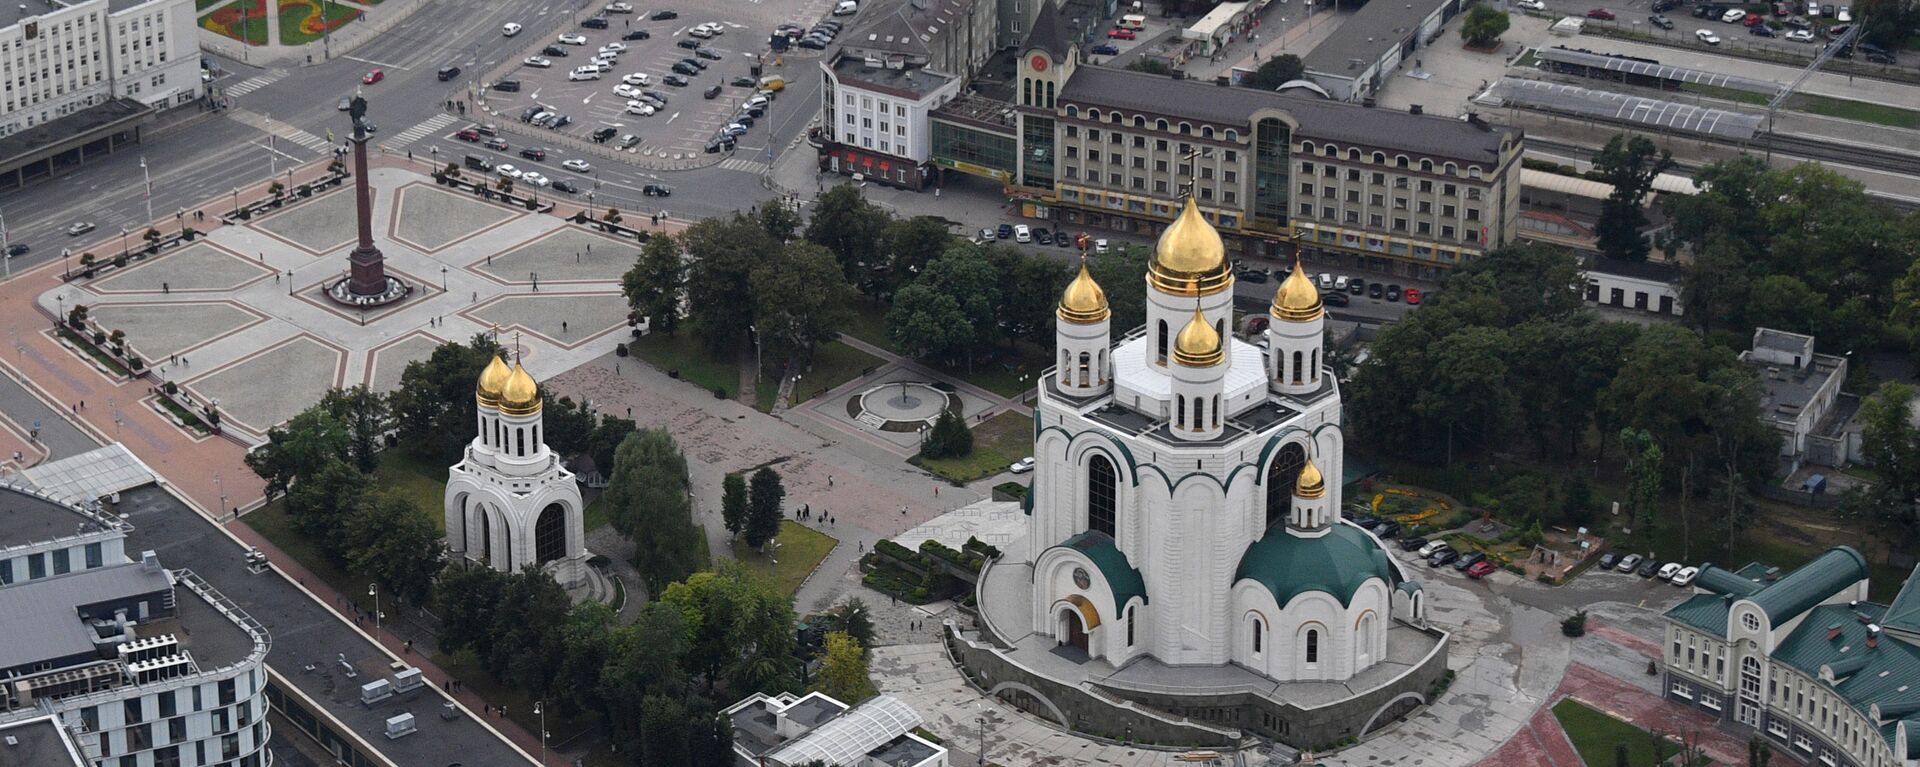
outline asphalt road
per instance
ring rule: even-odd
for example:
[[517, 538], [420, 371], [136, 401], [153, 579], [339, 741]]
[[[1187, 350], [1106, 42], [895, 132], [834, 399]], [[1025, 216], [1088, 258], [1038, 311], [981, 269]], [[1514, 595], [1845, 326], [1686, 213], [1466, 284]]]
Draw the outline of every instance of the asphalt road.
[[[475, 147], [450, 138], [465, 122], [454, 122], [439, 132], [410, 130], [436, 118], [446, 124], [448, 99], [465, 99], [474, 79], [510, 60], [519, 61], [527, 41], [576, 28], [580, 8], [600, 5], [573, 0], [536, 5], [491, 3], [484, 0], [431, 0], [404, 24], [344, 56], [308, 67], [268, 70], [213, 56], [224, 73], [214, 84], [233, 93], [230, 111], [150, 138], [148, 142], [0, 193], [0, 207], [10, 242], [30, 244], [31, 251], [10, 264], [22, 268], [60, 257], [62, 247], [111, 249], [124, 225], [138, 238], [149, 209], [161, 219], [278, 172], [329, 155], [328, 135], [343, 141], [350, 124], [336, 102], [359, 91], [369, 99], [369, 120], [381, 128], [374, 143], [430, 157], [430, 146], [454, 157]], [[758, 171], [803, 130], [817, 110], [818, 77], [797, 75], [766, 116], [740, 143], [734, 157], [751, 161], [680, 172], [651, 171], [591, 157], [600, 186], [596, 202], [648, 213], [666, 207], [680, 217], [705, 217], [743, 209], [769, 196]], [[669, 201], [642, 197], [644, 184], [663, 182], [676, 189]], [[90, 221], [99, 227], [89, 235], [70, 239], [63, 231], [74, 221]], [[788, 57], [786, 74], [811, 73], [815, 59]], [[451, 63], [464, 69], [456, 81], [439, 82], [435, 71]], [[360, 78], [376, 66], [386, 71], [383, 82], [362, 87]], [[499, 28], [510, 20], [526, 26], [520, 36], [505, 38]], [[560, 148], [546, 162], [560, 178], [559, 163], [571, 156]], [[142, 158], [151, 174], [151, 200], [142, 191]], [[514, 131], [513, 118], [474, 117]], [[780, 0], [794, 14], [814, 0]], [[672, 7], [686, 15], [698, 6], [665, 5]]]

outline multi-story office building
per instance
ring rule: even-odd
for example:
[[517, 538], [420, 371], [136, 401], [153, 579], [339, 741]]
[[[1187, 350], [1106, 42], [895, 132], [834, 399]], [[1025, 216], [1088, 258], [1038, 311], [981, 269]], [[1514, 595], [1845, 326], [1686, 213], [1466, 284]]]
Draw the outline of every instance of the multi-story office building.
[[1363, 268], [1426, 278], [1512, 240], [1518, 231], [1522, 132], [1485, 123], [1363, 107], [1292, 92], [1269, 92], [1080, 64], [1077, 45], [1055, 14], [1043, 13], [1020, 56], [1012, 104], [998, 111], [963, 98], [929, 116], [934, 165], [1003, 180], [1011, 194], [1030, 201], [1023, 213], [1071, 225], [1156, 236], [1174, 220], [1182, 188], [1190, 183], [1201, 211], [1237, 255], [1278, 255], [1293, 241], [1309, 254], [1348, 259]]
[[23, 487], [0, 487], [0, 505], [7, 523], [0, 527], [0, 574], [11, 574], [0, 590], [0, 614], [6, 622], [0, 660], [0, 727], [50, 716], [71, 733], [86, 761], [99, 767], [197, 767], [204, 764], [261, 767], [270, 761], [264, 749], [268, 739], [265, 657], [271, 642], [265, 629], [189, 570], [165, 570], [151, 551], [134, 560], [124, 554], [124, 539], [131, 526], [113, 516]]
[[927, 113], [955, 97], [965, 81], [976, 73], [996, 48], [997, 7], [995, 0], [897, 0], [883, 4], [876, 2], [844, 37], [846, 42], [822, 61], [823, 83], [821, 103], [823, 149], [820, 160], [822, 169], [911, 189], [921, 189], [931, 174]]
[[[83, 155], [129, 139], [141, 120], [155, 111], [196, 101], [202, 93], [194, 3], [189, 0], [37, 0], [0, 12], [0, 172], [10, 172], [70, 153], [83, 160]], [[47, 168], [26, 167], [26, 176]]]
[[1732, 571], [1706, 564], [1693, 583], [1694, 596], [1668, 611], [1663, 655], [1667, 698], [1705, 711], [1734, 729], [1764, 733], [1775, 747], [1806, 763], [1838, 767], [1915, 767], [1920, 764], [1920, 570], [1911, 577], [1889, 605], [1868, 602], [1869, 573], [1865, 557], [1850, 547], [1836, 547], [1788, 574], [1756, 562]]

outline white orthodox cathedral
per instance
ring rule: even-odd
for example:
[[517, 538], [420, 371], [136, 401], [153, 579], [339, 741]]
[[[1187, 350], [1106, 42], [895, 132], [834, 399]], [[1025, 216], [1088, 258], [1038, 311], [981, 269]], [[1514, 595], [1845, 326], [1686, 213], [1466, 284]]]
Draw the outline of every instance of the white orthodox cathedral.
[[584, 531], [584, 505], [574, 476], [543, 441], [542, 402], [537, 383], [518, 361], [510, 367], [497, 355], [482, 373], [476, 385], [477, 435], [467, 446], [462, 460], [450, 468], [445, 498], [445, 525], [449, 554], [505, 572], [517, 572], [528, 564], [545, 568], [565, 587], [588, 577]]
[[[1232, 336], [1234, 276], [1220, 237], [1191, 201], [1159, 239], [1148, 270], [1145, 327], [1115, 338], [1105, 295], [1084, 266], [1066, 289], [1057, 312], [1058, 367], [1038, 388], [1029, 535], [984, 574], [979, 598], [998, 653], [1014, 657], [1037, 636], [1057, 655], [1069, 647], [1084, 651], [1085, 680], [1122, 697], [1314, 744], [1352, 735], [1360, 721], [1334, 726], [1301, 712], [1308, 696], [1336, 701], [1370, 695], [1364, 710], [1403, 712], [1445, 666], [1445, 633], [1426, 628], [1424, 595], [1371, 533], [1342, 519], [1342, 399], [1323, 352], [1324, 310], [1319, 292], [1298, 264], [1273, 295], [1268, 328], [1258, 344]], [[1273, 701], [1203, 702], [1158, 688], [1149, 700], [1127, 679], [1137, 672], [1145, 678], [1265, 687]], [[1402, 641], [1412, 658], [1390, 657], [1389, 634], [1397, 626], [1424, 639]], [[1318, 682], [1311, 696], [1281, 692], [1292, 682]], [[1282, 719], [1315, 723], [1291, 729]]]

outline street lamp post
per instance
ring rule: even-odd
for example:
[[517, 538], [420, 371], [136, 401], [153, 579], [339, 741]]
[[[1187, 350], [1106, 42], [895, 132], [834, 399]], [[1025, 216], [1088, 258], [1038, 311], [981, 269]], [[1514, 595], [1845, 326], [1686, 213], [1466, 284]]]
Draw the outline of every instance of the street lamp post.
[[755, 380], [759, 381], [761, 377], [762, 365], [762, 345], [755, 325], [750, 325], [749, 330], [753, 337], [756, 355], [756, 363]]
[[535, 702], [533, 711], [540, 719], [540, 731], [541, 749], [540, 764], [545, 765], [546, 749], [546, 743], [548, 735], [544, 721], [544, 708], [543, 701]]
[[444, 265], [441, 269], [442, 277], [442, 287], [444, 293], [447, 288], [447, 279], [446, 277], [448, 270]]
[[369, 583], [368, 590], [368, 594], [374, 598], [375, 604], [374, 616], [376, 621], [376, 638], [381, 630], [381, 620], [382, 616], [377, 588], [377, 584], [373, 583]]
[[140, 160], [140, 166], [143, 173], [144, 195], [144, 199], [146, 211], [146, 220], [150, 225], [153, 220], [151, 191], [152, 191], [150, 171], [146, 160], [143, 156]]
[[4, 219], [4, 215], [0, 213], [0, 262], [4, 262], [4, 272], [6, 280], [11, 278], [10, 264], [11, 260], [10, 246], [7, 235]]
[[216, 486], [219, 492], [221, 504], [220, 513], [223, 518], [226, 511], [227, 496], [224, 490], [224, 486], [221, 474], [217, 471], [215, 475]]
[[234, 215], [237, 217], [239, 212], [238, 194], [239, 190], [237, 186], [232, 188], [232, 194]]
[[61, 254], [63, 269], [63, 278], [70, 277], [70, 274], [68, 264], [68, 258], [70, 254], [70, 248], [63, 248]]
[[123, 257], [124, 257], [130, 254], [126, 244], [126, 238], [129, 232], [129, 228], [123, 225], [120, 229], [123, 251]]
[[57, 328], [64, 320], [65, 316], [64, 305], [64, 294], [56, 296], [58, 311], [55, 322]]

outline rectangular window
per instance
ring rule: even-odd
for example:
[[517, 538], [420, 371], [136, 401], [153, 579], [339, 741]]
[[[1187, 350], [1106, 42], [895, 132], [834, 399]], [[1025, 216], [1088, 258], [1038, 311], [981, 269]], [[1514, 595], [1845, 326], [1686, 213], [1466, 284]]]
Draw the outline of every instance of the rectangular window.
[[1477, 208], [1468, 208], [1466, 211], [1466, 219], [1469, 221], [1477, 221], [1481, 220], [1481, 211]]
[[1357, 182], [1361, 180], [1361, 173], [1356, 169], [1348, 169], [1346, 177], [1348, 181]]
[[1452, 218], [1456, 216], [1456, 206], [1449, 204], [1442, 206], [1442, 217]]
[[[1442, 227], [1442, 239], [1456, 239], [1455, 227], [1450, 225], [1446, 225]], [[1689, 661], [1691, 664], [1691, 657]]]
[[1675, 680], [1672, 684], [1670, 688], [1673, 695], [1689, 700], [1693, 700], [1693, 695], [1688, 685], [1684, 681]]
[[1448, 196], [1457, 196], [1457, 188], [1455, 184], [1449, 183], [1444, 185], [1443, 186], [1443, 195]]
[[13, 566], [13, 559], [0, 559], [0, 585], [5, 585], [13, 583], [14, 579]]
[[28, 555], [28, 576], [29, 580], [37, 579], [46, 577], [46, 570], [45, 557], [44, 553], [36, 553]]
[[71, 571], [70, 552], [68, 549], [59, 549], [52, 552], [53, 570], [55, 575], [65, 574]]
[[1335, 220], [1337, 217], [1335, 209], [1330, 206], [1323, 206], [1321, 217], [1327, 220]]
[[1416, 230], [1417, 234], [1422, 235], [1431, 235], [1431, 223], [1423, 221], [1417, 223]]
[[157, 697], [159, 712], [158, 716], [162, 718], [174, 717], [178, 714], [177, 707], [177, 691], [162, 692]]
[[1429, 193], [1433, 191], [1433, 181], [1424, 179], [1419, 182], [1418, 188], [1420, 192]]
[[1396, 217], [1393, 221], [1393, 229], [1397, 231], [1406, 231], [1407, 227], [1407, 219], [1400, 217]]
[[1303, 216], [1311, 216], [1313, 212], [1313, 204], [1306, 202], [1299, 203], [1299, 214]]
[[85, 546], [85, 565], [87, 569], [101, 568], [103, 559], [102, 554], [102, 547], [100, 543], [90, 543]]
[[168, 742], [173, 743], [177, 743], [186, 740], [186, 721], [184, 717], [175, 717], [168, 720], [168, 725], [169, 735]]

